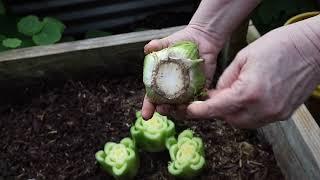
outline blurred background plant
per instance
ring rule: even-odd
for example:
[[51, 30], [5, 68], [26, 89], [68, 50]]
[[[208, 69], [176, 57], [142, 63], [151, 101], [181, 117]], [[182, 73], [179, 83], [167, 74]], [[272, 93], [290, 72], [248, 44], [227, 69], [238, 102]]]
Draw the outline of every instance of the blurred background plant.
[[[90, 0], [71, 0], [67, 1], [61, 0], [31, 0], [27, 1], [19, 0], [0, 0], [0, 23], [3, 25], [0, 30], [0, 39], [4, 40], [3, 37], [8, 38], [15, 38], [15, 41], [10, 40], [5, 43], [0, 43], [0, 51], [15, 48], [29, 47], [30, 46], [52, 44], [58, 42], [63, 42], [100, 37], [123, 33], [140, 31], [150, 29], [157, 29], [187, 24], [200, 3], [200, 0], [126, 0], [117, 1], [113, 0], [108, 1]], [[255, 10], [252, 14], [251, 18], [260, 33], [264, 34], [273, 29], [281, 26], [290, 18], [300, 13], [314, 11], [319, 9], [320, 0], [264, 0]], [[28, 36], [17, 29], [17, 24], [21, 18], [30, 16], [31, 15], [35, 16], [27, 19], [33, 20], [37, 27], [41, 27], [44, 29], [37, 35]], [[52, 23], [43, 26], [41, 19], [45, 22], [45, 17], [52, 17], [64, 24], [65, 29], [59, 33], [56, 27], [52, 30]], [[17, 38], [22, 42], [18, 43]], [[3, 44], [10, 46], [4, 46]]]
[[307, 12], [320, 10], [319, 9], [320, 5], [320, 1], [318, 0], [263, 0], [261, 3], [254, 11], [251, 18], [254, 24], [258, 30], [262, 35], [274, 29], [284, 25], [287, 20], [296, 15]]
[[0, 51], [4, 51], [6, 50], [27, 47], [38, 45], [47, 45], [56, 43], [60, 41], [65, 28], [65, 26], [62, 22], [57, 19], [50, 17], [44, 17], [42, 21], [38, 16], [33, 15], [21, 16], [17, 16], [13, 14], [8, 14], [5, 8], [4, 2], [0, 0], [0, 24], [2, 24], [0, 31]]

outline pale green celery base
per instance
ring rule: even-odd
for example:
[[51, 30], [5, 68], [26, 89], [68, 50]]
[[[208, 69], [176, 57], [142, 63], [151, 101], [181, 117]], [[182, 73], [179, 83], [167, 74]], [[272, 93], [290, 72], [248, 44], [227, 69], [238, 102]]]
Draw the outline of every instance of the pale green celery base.
[[[155, 104], [183, 104], [191, 102], [197, 100], [202, 96], [206, 94], [205, 88], [206, 79], [204, 73], [202, 69], [203, 60], [199, 61], [200, 57], [197, 45], [193, 42], [189, 41], [181, 41], [173, 45], [168, 48], [146, 55], [144, 60], [143, 79], [146, 91], [146, 94], [150, 101]], [[154, 69], [160, 61], [165, 61], [169, 59], [169, 56], [179, 61], [191, 61], [192, 65], [191, 66], [192, 70], [189, 75], [191, 81], [190, 82], [191, 86], [187, 89], [187, 95], [178, 98], [172, 99], [168, 99], [163, 97], [156, 92], [151, 85], [152, 78]]]
[[[167, 140], [172, 142], [167, 142], [167, 146], [171, 147], [169, 149], [169, 153], [171, 158], [171, 162], [168, 167], [168, 172], [176, 177], [177, 177], [185, 179], [191, 179], [199, 175], [203, 169], [205, 165], [204, 153], [204, 149], [202, 140], [198, 137], [194, 137], [194, 132], [191, 130], [187, 129], [182, 132], [178, 135], [178, 141], [174, 142], [176, 140]], [[176, 157], [180, 147], [185, 143], [188, 143], [188, 141], [194, 142], [190, 144], [195, 147], [196, 152], [196, 156], [192, 159], [186, 162], [178, 163], [177, 157]]]
[[136, 153], [136, 148], [134, 142], [130, 139], [132, 138], [125, 138], [120, 141], [120, 144], [122, 144], [126, 147], [130, 154], [127, 158], [127, 159], [121, 167], [116, 168], [116, 163], [110, 161], [110, 158], [107, 157], [108, 153], [116, 143], [112, 142], [108, 142], [105, 144], [104, 151], [101, 150], [96, 153], [96, 159], [100, 165], [102, 169], [112, 176], [116, 179], [133, 179], [136, 175], [138, 171], [140, 164], [139, 156], [137, 152]]
[[177, 143], [177, 141], [175, 137], [174, 136], [170, 136], [172, 137], [167, 138], [166, 143], [166, 148], [169, 150], [173, 145]]
[[146, 128], [142, 122], [144, 121], [143, 118], [138, 115], [138, 117], [134, 125], [134, 126], [131, 127], [130, 131], [133, 138], [137, 146], [138, 147], [148, 152], [157, 152], [164, 151], [166, 148], [166, 142], [167, 138], [173, 136], [175, 133], [175, 128], [174, 123], [166, 118], [166, 117], [156, 113], [153, 118], [164, 118], [160, 121], [163, 123], [163, 127], [166, 127], [160, 131], [157, 129], [154, 133], [150, 131], [150, 128], [147, 132]]

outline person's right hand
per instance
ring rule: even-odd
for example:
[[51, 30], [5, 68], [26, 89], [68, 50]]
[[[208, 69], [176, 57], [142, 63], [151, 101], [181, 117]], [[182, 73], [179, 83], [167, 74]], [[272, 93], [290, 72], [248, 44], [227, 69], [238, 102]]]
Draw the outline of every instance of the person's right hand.
[[310, 95], [320, 81], [320, 32], [318, 29], [320, 22], [320, 16], [306, 21], [279, 28], [266, 34], [240, 51], [234, 60], [221, 76], [217, 84], [216, 89], [208, 91], [210, 98], [204, 101], [199, 101], [191, 103], [187, 108], [188, 117], [192, 119], [212, 119], [219, 118], [238, 128], [258, 128], [273, 122], [278, 121], [287, 120], [290, 116]]
[[[144, 48], [145, 55], [155, 51], [157, 51], [167, 47], [175, 43], [180, 41], [187, 40], [192, 41], [198, 45], [200, 57], [205, 61], [203, 69], [205, 73], [206, 77], [206, 82], [207, 88], [212, 81], [213, 76], [216, 68], [216, 62], [217, 56], [223, 45], [224, 39], [220, 36], [211, 32], [210, 33], [203, 30], [204, 28], [199, 27], [195, 25], [188, 25], [183, 29], [167, 37], [160, 39], [156, 39], [149, 42]], [[168, 113], [173, 111], [175, 107], [172, 107], [172, 105], [158, 104], [154, 104], [150, 102], [146, 95], [143, 102], [142, 113], [143, 119], [150, 119], [155, 111], [156, 111], [164, 115], [168, 115]]]

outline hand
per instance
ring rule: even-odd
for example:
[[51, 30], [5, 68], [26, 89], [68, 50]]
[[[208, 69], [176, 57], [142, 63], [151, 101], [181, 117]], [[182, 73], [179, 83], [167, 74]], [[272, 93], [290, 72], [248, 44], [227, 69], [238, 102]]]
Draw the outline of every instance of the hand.
[[[207, 81], [207, 88], [212, 81], [213, 75], [215, 71], [216, 65], [216, 59], [219, 51], [221, 50], [223, 41], [221, 38], [213, 33], [209, 33], [203, 30], [199, 27], [195, 25], [188, 25], [187, 27], [169, 36], [162, 39], [154, 40], [150, 41], [144, 48], [145, 55], [153, 51], [157, 51], [167, 47], [172, 44], [179, 41], [185, 40], [189, 40], [194, 42], [198, 44], [199, 52], [200, 56], [205, 61], [203, 69], [204, 69]], [[168, 113], [173, 111], [174, 107], [167, 105], [156, 105], [151, 103], [145, 95], [142, 110], [142, 115], [144, 119], [148, 119], [152, 117], [154, 110], [162, 114], [167, 115]]]
[[285, 27], [272, 31], [254, 42], [239, 52], [234, 60], [228, 68], [223, 73], [218, 82], [216, 89], [209, 92], [210, 98], [205, 101], [195, 102], [191, 104], [187, 107], [187, 112], [190, 118], [219, 118], [224, 120], [234, 126], [241, 128], [257, 128], [278, 120], [285, 120], [304, 102], [314, 89], [319, 81], [319, 66], [312, 60], [319, 56], [319, 50], [307, 36], [303, 36], [304, 31], [294, 25], [293, 26]]

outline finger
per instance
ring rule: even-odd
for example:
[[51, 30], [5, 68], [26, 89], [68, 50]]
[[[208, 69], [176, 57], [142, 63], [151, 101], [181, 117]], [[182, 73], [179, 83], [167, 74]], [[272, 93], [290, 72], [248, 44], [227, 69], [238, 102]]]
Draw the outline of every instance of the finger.
[[206, 82], [205, 87], [208, 88], [210, 87], [213, 81], [214, 71], [215, 73], [216, 67], [216, 60], [211, 60], [209, 61], [205, 61], [203, 69], [204, 69], [205, 74], [206, 78]]
[[214, 90], [209, 90], [207, 93], [208, 97], [211, 98], [215, 96], [221, 92], [220, 90], [212, 89]]
[[145, 54], [151, 53], [151, 52], [160, 50], [168, 47], [172, 44], [179, 41], [186, 40], [192, 40], [192, 36], [187, 30], [186, 32], [184, 28], [183, 30], [179, 31], [176, 32], [168, 36], [161, 39], [156, 39], [151, 41], [147, 44], [145, 45], [144, 50]]
[[153, 115], [156, 108], [155, 105], [150, 102], [146, 96], [145, 97], [143, 102], [142, 111], [142, 115], [143, 119], [147, 120], [151, 118]]
[[144, 53], [147, 54], [148, 54], [154, 51], [158, 51], [165, 48], [169, 46], [169, 42], [168, 38], [163, 38], [161, 39], [156, 39], [151, 41], [147, 44], [145, 45], [144, 49]]
[[217, 90], [212, 90], [215, 92], [210, 92], [211, 98], [205, 101], [196, 101], [190, 104], [187, 109], [188, 116], [191, 118], [223, 118], [233, 113], [237, 112], [243, 108], [243, 106], [239, 97], [236, 90], [233, 88], [225, 88], [227, 89]]
[[174, 118], [176, 120], [185, 120], [186, 118], [186, 109], [187, 105], [183, 105], [175, 106], [167, 104], [163, 104], [161, 105], [157, 105], [156, 110], [159, 113], [164, 116], [169, 116], [167, 117]]
[[187, 112], [187, 105], [185, 104], [181, 104], [183, 105], [176, 106], [174, 110], [177, 117], [179, 117], [179, 119], [186, 119], [187, 117], [186, 110]]
[[172, 108], [171, 105], [164, 104], [160, 104], [162, 105], [158, 105], [156, 108], [156, 111], [162, 115], [166, 116], [167, 114], [168, 116], [171, 108]]
[[250, 112], [250, 110], [243, 110], [226, 117], [228, 118], [223, 119], [232, 126], [237, 128], [248, 129], [255, 129], [263, 126], [267, 124], [267, 122], [258, 120], [256, 119], [260, 117], [253, 116]]
[[245, 64], [246, 60], [246, 51], [237, 54], [235, 60], [231, 64], [225, 71], [221, 76], [218, 82], [217, 89], [213, 90], [208, 93], [210, 97], [207, 101], [200, 101], [190, 104], [187, 111], [188, 116], [198, 118], [224, 118], [229, 115], [233, 113], [237, 112], [243, 108], [243, 97], [245, 97], [245, 93], [243, 93], [247, 86], [244, 79], [242, 79], [240, 74]]
[[217, 89], [222, 89], [231, 87], [231, 86], [238, 78], [241, 71], [241, 69], [245, 63], [246, 60], [245, 51], [241, 51], [243, 52], [238, 53], [236, 57], [232, 63], [225, 69], [217, 83]]

